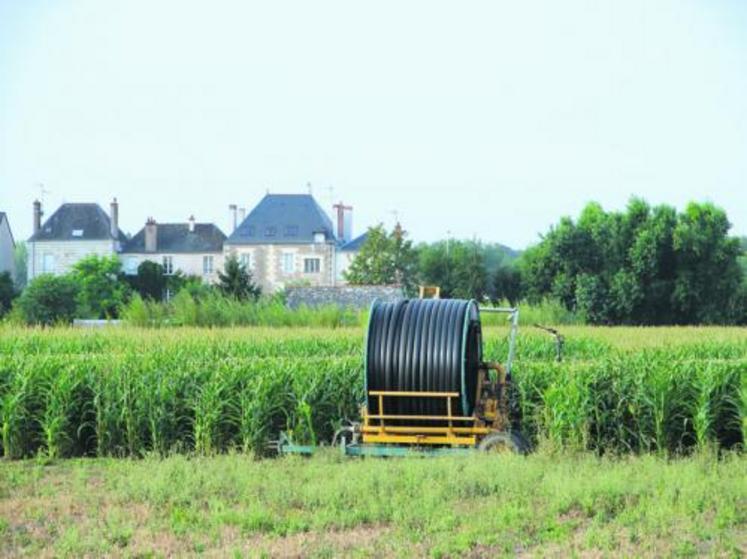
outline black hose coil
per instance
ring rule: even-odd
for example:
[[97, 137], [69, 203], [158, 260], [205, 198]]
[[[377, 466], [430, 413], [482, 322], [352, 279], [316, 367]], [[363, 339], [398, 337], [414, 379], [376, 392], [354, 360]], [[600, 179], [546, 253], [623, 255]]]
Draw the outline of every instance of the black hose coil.
[[[457, 392], [461, 397], [452, 400], [452, 414], [472, 415], [475, 403], [479, 366], [482, 361], [482, 349], [479, 311], [476, 302], [463, 300], [411, 299], [390, 303], [374, 302], [371, 308], [367, 334], [365, 379], [367, 391]], [[439, 398], [411, 398], [389, 397], [384, 399], [384, 413], [398, 415], [446, 415], [446, 400]], [[369, 397], [368, 407], [369, 413], [378, 413], [378, 397]]]

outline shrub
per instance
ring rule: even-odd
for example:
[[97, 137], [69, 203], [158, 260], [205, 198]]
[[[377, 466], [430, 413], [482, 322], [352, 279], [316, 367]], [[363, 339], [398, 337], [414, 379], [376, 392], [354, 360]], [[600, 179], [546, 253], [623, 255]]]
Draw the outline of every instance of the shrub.
[[69, 276], [55, 276], [47, 274], [43, 274], [31, 281], [19, 299], [18, 304], [25, 321], [30, 324], [50, 325], [57, 323], [70, 323], [74, 318], [77, 306], [76, 301], [79, 291], [78, 284]]
[[0, 316], [2, 316], [10, 310], [12, 302], [16, 294], [12, 277], [9, 272], [2, 272], [0, 275]]

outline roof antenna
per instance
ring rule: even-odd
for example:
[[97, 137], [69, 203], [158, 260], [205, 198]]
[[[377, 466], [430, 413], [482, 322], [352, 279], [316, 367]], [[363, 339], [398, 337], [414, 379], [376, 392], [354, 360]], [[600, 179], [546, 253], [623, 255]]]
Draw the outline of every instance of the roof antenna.
[[40, 200], [44, 205], [44, 195], [46, 194], [50, 194], [51, 192], [45, 188], [45, 187], [44, 183], [39, 182], [38, 184], [37, 182], [37, 188], [39, 189], [40, 195]]

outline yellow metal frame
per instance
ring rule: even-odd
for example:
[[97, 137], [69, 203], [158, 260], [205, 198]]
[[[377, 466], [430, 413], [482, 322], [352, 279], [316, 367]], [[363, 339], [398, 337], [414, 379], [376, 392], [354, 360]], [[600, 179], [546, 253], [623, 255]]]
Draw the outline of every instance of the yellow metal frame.
[[[363, 424], [361, 428], [363, 443], [370, 443], [475, 446], [479, 437], [492, 431], [475, 416], [464, 416], [454, 415], [452, 411], [452, 400], [460, 396], [459, 392], [419, 392], [397, 391], [369, 391], [368, 395], [377, 399], [379, 413], [369, 414], [366, 406], [362, 411]], [[382, 414], [386, 397], [409, 397], [442, 398], [446, 400], [447, 415], [402, 415]], [[386, 424], [390, 420], [427, 421], [444, 421], [446, 425], [440, 427], [411, 425], [405, 426]]]

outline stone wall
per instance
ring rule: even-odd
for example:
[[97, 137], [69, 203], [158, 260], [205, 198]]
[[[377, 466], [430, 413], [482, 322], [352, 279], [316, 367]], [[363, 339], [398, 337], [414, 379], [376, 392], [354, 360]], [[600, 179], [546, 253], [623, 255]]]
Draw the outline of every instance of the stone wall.
[[290, 287], [286, 289], [286, 304], [291, 308], [297, 308], [302, 305], [313, 307], [331, 305], [361, 309], [368, 308], [374, 299], [379, 299], [386, 302], [396, 301], [405, 297], [402, 288], [394, 286], [332, 286], [327, 287]]

